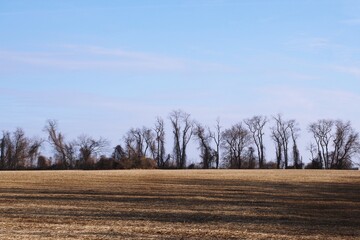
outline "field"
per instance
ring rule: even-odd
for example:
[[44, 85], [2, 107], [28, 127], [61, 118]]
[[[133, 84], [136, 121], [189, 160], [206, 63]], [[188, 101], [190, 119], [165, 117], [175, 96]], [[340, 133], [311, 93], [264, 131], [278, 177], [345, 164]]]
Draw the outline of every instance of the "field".
[[360, 171], [349, 171], [243, 170], [198, 170], [170, 171], [152, 170], [131, 170], [129, 171], [54, 171], [0, 172], [0, 239], [360, 239]]

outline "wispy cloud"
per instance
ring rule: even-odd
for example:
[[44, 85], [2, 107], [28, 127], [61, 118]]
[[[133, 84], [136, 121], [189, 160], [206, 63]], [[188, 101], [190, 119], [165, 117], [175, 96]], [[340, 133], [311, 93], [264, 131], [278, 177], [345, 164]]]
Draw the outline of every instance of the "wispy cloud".
[[360, 25], [360, 18], [352, 18], [354, 19], [350, 19], [342, 20], [341, 23], [348, 25]]
[[293, 37], [284, 44], [293, 48], [302, 49], [308, 49], [315, 50], [328, 49], [341, 48], [342, 46], [333, 42], [328, 38], [324, 37], [313, 37], [305, 36], [299, 35], [301, 36], [297, 36]]
[[55, 8], [48, 8], [33, 10], [14, 10], [0, 11], [0, 16], [15, 15], [33, 15], [46, 14], [69, 13], [89, 12], [108, 11], [117, 11], [125, 9], [127, 10], [140, 9], [151, 9], [180, 8], [185, 8], [183, 9], [192, 8], [217, 7], [228, 6], [240, 6], [244, 3], [240, 2], [232, 2], [220, 0], [208, 0], [204, 1], [184, 1], [176, 3], [168, 1], [163, 3], [159, 3], [152, 1], [141, 3], [134, 1], [129, 4], [121, 4], [120, 7], [115, 4], [107, 2], [108, 3], [95, 4], [93, 5], [86, 2], [86, 4], [76, 3], [72, 4], [74, 7], [69, 7], [65, 5], [61, 6], [61, 4]]
[[0, 50], [0, 70], [2, 65], [11, 65], [13, 69], [17, 66], [20, 68], [24, 66], [38, 68], [45, 68], [65, 70], [100, 70], [123, 71], [155, 71], [159, 72], [174, 71], [180, 72], [189, 71], [232, 71], [237, 69], [221, 63], [211, 62], [203, 62], [190, 59], [185, 59], [143, 52], [130, 51], [121, 49], [113, 49], [94, 46], [64, 45], [53, 51], [28, 52]]
[[[57, 52], [26, 52], [4, 51], [0, 51], [0, 59], [4, 61], [8, 60], [12, 62], [38, 67], [47, 67], [72, 70], [95, 69], [118, 70], [180, 70], [184, 68], [184, 64], [181, 60], [160, 56], [155, 56], [149, 54], [118, 50], [101, 49], [101, 48], [90, 47], [88, 48], [81, 48], [77, 49], [73, 48], [66, 48], [62, 49], [61, 53]], [[111, 59], [110, 56], [114, 56]]]
[[310, 38], [306, 40], [307, 45], [311, 48], [325, 48], [330, 46], [334, 46], [334, 44], [331, 44], [329, 40], [330, 39], [325, 38], [321, 38], [317, 37], [319, 38]]
[[353, 121], [359, 128], [358, 116], [357, 112], [353, 110], [357, 108], [357, 104], [360, 100], [360, 95], [357, 93], [344, 90], [303, 88], [295, 88], [288, 86], [273, 86], [275, 87], [263, 89], [262, 91], [266, 101], [263, 106], [265, 110], [269, 109], [273, 112], [283, 112], [305, 124], [320, 118], [338, 118]]
[[353, 66], [334, 66], [335, 70], [340, 72], [344, 73], [358, 77], [360, 77], [360, 67], [358, 66], [359, 67]]
[[314, 81], [323, 79], [319, 76], [314, 74], [308, 74], [300, 72], [298, 72], [292, 71], [294, 72], [288, 71], [281, 71], [283, 72], [279, 72], [278, 75], [286, 77], [288, 79], [289, 79], [288, 81], [294, 80], [299, 81], [305, 81], [303, 82], [310, 81]]

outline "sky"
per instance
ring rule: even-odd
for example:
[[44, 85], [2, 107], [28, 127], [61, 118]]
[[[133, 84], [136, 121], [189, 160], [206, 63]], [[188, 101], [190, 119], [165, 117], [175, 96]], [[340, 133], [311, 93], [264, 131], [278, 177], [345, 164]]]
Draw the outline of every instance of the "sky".
[[[47, 137], [42, 130], [47, 119], [57, 119], [59, 127], [69, 140], [83, 133], [96, 137], [107, 137], [113, 146], [121, 142], [122, 136], [132, 127], [152, 126], [157, 115], [166, 119], [172, 110], [181, 109], [189, 113], [196, 120], [211, 127], [219, 116], [224, 128], [255, 115], [265, 115], [269, 117], [281, 113], [285, 119], [297, 119], [302, 130], [300, 142], [301, 152], [307, 159], [306, 146], [311, 139], [306, 130], [309, 123], [324, 118], [350, 120], [356, 129], [360, 131], [360, 1], [354, 0], [297, 0], [253, 0], [141, 1], [43, 0], [0, 0], [0, 129], [12, 131], [21, 126], [29, 136]], [[196, 143], [192, 142], [190, 161], [197, 160]], [[273, 146], [267, 133], [269, 160], [275, 158], [271, 152]], [[171, 145], [171, 132], [168, 131], [168, 141]]]

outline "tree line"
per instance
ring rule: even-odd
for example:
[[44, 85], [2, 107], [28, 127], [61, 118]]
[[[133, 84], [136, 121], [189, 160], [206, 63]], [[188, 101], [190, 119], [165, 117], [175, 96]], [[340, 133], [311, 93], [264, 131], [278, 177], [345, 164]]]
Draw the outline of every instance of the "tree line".
[[[165, 119], [158, 117], [152, 127], [130, 128], [122, 138], [122, 142], [114, 147], [110, 156], [103, 155], [110, 146], [108, 139], [101, 138], [97, 139], [84, 134], [74, 140], [68, 141], [64, 136], [55, 120], [48, 120], [43, 130], [47, 134], [47, 139], [33, 138], [27, 137], [22, 129], [18, 128], [13, 132], [3, 131], [0, 141], [0, 169], [4, 170], [27, 169], [127, 169], [138, 168], [151, 169], [155, 168], [170, 169], [201, 168], [205, 169], [216, 168], [247, 169], [266, 169], [270, 168], [285, 169], [291, 168], [298, 169], [308, 168], [319, 169], [348, 169], [359, 166], [358, 162], [360, 150], [360, 144], [359, 133], [354, 129], [349, 121], [325, 119], [321, 119], [309, 124], [306, 130], [313, 135], [307, 149], [311, 156], [310, 162], [305, 165], [297, 145], [301, 130], [298, 122], [294, 119], [285, 119], [280, 114], [270, 117], [257, 115], [241, 121], [227, 128], [223, 127], [218, 118], [214, 127], [205, 126], [192, 118], [190, 114], [181, 110], [174, 110], [169, 114], [167, 119], [172, 131], [173, 147], [170, 152], [166, 150], [166, 142]], [[188, 145], [193, 140], [198, 146], [200, 162], [196, 164], [188, 164], [187, 151]], [[41, 154], [41, 146], [46, 142], [52, 146], [53, 156], [48, 157]], [[273, 146], [265, 146], [265, 129], [269, 129]], [[273, 147], [276, 155], [270, 160], [265, 153], [266, 147]]]

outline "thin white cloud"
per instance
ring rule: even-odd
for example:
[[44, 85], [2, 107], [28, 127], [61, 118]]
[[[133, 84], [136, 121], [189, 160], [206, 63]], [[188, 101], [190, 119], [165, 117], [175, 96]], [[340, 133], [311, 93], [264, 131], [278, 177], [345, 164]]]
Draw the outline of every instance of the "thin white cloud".
[[283, 111], [289, 114], [291, 114], [298, 119], [303, 119], [306, 121], [310, 121], [319, 118], [345, 118], [349, 117], [352, 120], [357, 121], [358, 117], [358, 113], [353, 110], [357, 108], [357, 103], [360, 102], [360, 96], [358, 93], [342, 90], [336, 90], [317, 88], [306, 88], [279, 86], [274, 86], [274, 87], [261, 90], [266, 97], [266, 104], [264, 104], [267, 109], [272, 109], [272, 111]]
[[123, 71], [148, 71], [165, 72], [169, 71], [173, 72], [202, 71], [236, 71], [237, 68], [220, 63], [212, 62], [204, 62], [195, 60], [191, 60], [143, 52], [129, 51], [121, 49], [112, 49], [95, 46], [64, 45], [55, 51], [33, 52], [25, 52], [0, 50], [0, 71], [5, 68], [17, 69], [15, 68], [24, 69], [24, 66], [31, 68], [70, 70], [100, 70]]
[[335, 66], [335, 70], [340, 72], [344, 73], [358, 77], [360, 77], [360, 67], [350, 66]]
[[74, 70], [97, 69], [114, 70], [166, 70], [181, 70], [185, 67], [182, 61], [175, 59], [163, 57], [157, 57], [149, 55], [116, 50], [112, 54], [117, 58], [100, 58], [99, 55], [110, 55], [110, 52], [106, 53], [103, 49], [103, 52], [93, 50], [87, 52], [65, 51], [61, 54], [54, 52], [49, 52], [45, 53], [39, 52], [24, 52], [4, 51], [0, 51], [0, 60], [5, 61], [10, 61], [14, 63], [23, 64], [38, 67], [47, 67]]
[[62, 6], [57, 6], [57, 8], [39, 9], [20, 10], [16, 10], [0, 11], [0, 16], [26, 15], [52, 14], [63, 13], [74, 13], [85, 12], [112, 11], [116, 11], [130, 9], [143, 9], [182, 8], [189, 8], [210, 7], [233, 6], [238, 6], [244, 4], [240, 2], [231, 2], [220, 0], [207, 0], [205, 1], [192, 1], [184, 2], [186, 1], [175, 3], [171, 2], [163, 3], [148, 2], [144, 3], [139, 3], [135, 1], [131, 4], [126, 5], [122, 4], [123, 5], [118, 6], [111, 3], [104, 3], [92, 5], [87, 3], [86, 5], [81, 4], [71, 4], [74, 6], [69, 8], [67, 5]]
[[333, 44], [331, 44], [329, 40], [330, 39], [324, 38], [309, 38], [311, 39], [307, 39], [307, 43], [309, 47], [314, 48], [324, 48], [335, 45]]
[[323, 37], [312, 37], [300, 35], [301, 36], [295, 36], [293, 37], [285, 43], [285, 45], [291, 47], [291, 48], [311, 50], [333, 49], [338, 49], [343, 47], [342, 45], [332, 42], [329, 38]]
[[141, 52], [129, 51], [121, 49], [113, 49], [105, 48], [97, 46], [70, 45], [63, 45], [64, 48], [76, 53], [95, 55], [102, 56], [112, 56], [122, 58], [123, 58], [146, 61], [176, 61], [180, 62], [180, 60], [172, 58], [159, 55], [152, 54]]
[[340, 22], [343, 23], [347, 25], [360, 25], [360, 18], [355, 18], [351, 19], [347, 19]]
[[288, 81], [296, 80], [297, 81], [305, 81], [303, 82], [311, 81], [322, 80], [322, 77], [319, 76], [314, 74], [309, 74], [301, 72], [289, 71], [279, 71], [281, 72], [277, 72], [276, 75], [286, 77], [286, 79], [290, 79]]

